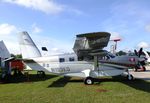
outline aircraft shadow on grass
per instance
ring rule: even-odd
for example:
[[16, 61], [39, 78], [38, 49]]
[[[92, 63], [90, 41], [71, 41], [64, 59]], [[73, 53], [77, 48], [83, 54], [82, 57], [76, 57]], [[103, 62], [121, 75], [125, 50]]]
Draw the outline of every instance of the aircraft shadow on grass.
[[138, 79], [134, 81], [123, 81], [121, 82], [131, 87], [136, 89], [137, 90], [143, 91], [149, 93], [150, 93], [150, 82], [143, 80]]
[[49, 85], [48, 88], [51, 87], [63, 87], [70, 81], [71, 77], [62, 77], [57, 80], [53, 82], [51, 82], [53, 83]]
[[113, 77], [109, 79], [101, 79], [103, 80], [99, 79], [99, 83], [97, 84], [100, 84], [102, 82], [119, 82], [129, 86], [137, 90], [143, 91], [149, 93], [150, 93], [150, 82], [144, 80], [138, 79], [136, 79], [132, 81], [126, 80], [124, 77], [120, 76], [117, 76]]
[[[44, 81], [52, 78], [57, 77], [57, 75], [49, 74], [46, 75], [42, 77], [41, 75], [39, 78], [37, 74], [31, 74], [29, 73], [31, 72], [27, 72], [30, 74], [27, 75], [22, 75], [24, 74], [20, 75], [16, 75], [8, 76], [5, 81], [4, 79], [3, 81], [0, 77], [0, 82], [9, 83], [13, 83], [28, 82], [33, 82]], [[27, 60], [27, 62], [31, 62], [35, 63], [35, 66], [42, 68], [43, 71], [44, 69], [44, 67], [43, 67], [36, 62], [32, 60]], [[1, 74], [0, 76], [1, 78]]]
[[19, 76], [12, 76], [14, 75], [10, 76], [11, 77], [6, 80], [4, 80], [0, 79], [0, 82], [3, 83], [16, 83], [29, 82], [36, 82], [43, 81], [57, 77], [57, 75], [46, 75], [43, 77], [38, 77], [37, 74], [30, 74], [27, 76], [23, 75]]
[[[95, 79], [95, 84], [93, 85], [99, 85], [103, 82], [119, 82], [129, 86], [136, 89], [137, 90], [138, 90], [150, 93], [150, 82], [144, 80], [136, 79], [132, 81], [129, 81], [124, 78], [125, 77], [119, 76], [114, 76], [116, 77], [108, 78]], [[63, 87], [68, 83], [83, 83], [83, 80], [81, 79], [71, 79], [71, 77], [62, 77], [60, 78], [52, 83], [53, 84], [51, 84], [47, 87]]]
[[[93, 85], [99, 85], [103, 82], [119, 82], [129, 86], [136, 89], [137, 90], [138, 90], [150, 93], [150, 82], [144, 80], [136, 79], [132, 81], [129, 81], [125, 79], [126, 78], [120, 76], [116, 76], [116, 77], [109, 78], [105, 78], [95, 79], [95, 84]], [[7, 83], [14, 83], [29, 82], [34, 82], [43, 81], [57, 77], [59, 76], [55, 75], [49, 75], [51, 74], [44, 76], [46, 77], [42, 77], [40, 78], [36, 76], [38, 75], [34, 74], [29, 74], [29, 77], [24, 76], [20, 77], [21, 76], [16, 77], [12, 76], [11, 80]], [[83, 80], [81, 79], [71, 79], [71, 77], [60, 77], [59, 79], [53, 82], [51, 82], [53, 83], [49, 85], [48, 88], [53, 87], [62, 87], [66, 86], [67, 83], [83, 83]], [[1, 78], [0, 81], [1, 83]]]
[[101, 79], [97, 79], [97, 84], [94, 85], [98, 85], [102, 82], [119, 82], [129, 86], [137, 90], [143, 91], [149, 93], [150, 93], [150, 82], [144, 80], [138, 79], [136, 79], [132, 81], [130, 81], [121, 76], [114, 76], [116, 77]]

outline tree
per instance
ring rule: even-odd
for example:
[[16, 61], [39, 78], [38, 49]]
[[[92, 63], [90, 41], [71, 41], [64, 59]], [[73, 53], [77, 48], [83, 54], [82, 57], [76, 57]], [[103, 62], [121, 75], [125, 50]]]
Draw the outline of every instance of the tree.
[[22, 58], [22, 55], [21, 54], [17, 54], [16, 57], [17, 58]]
[[18, 55], [11, 54], [11, 57], [18, 58], [22, 58], [22, 55], [20, 54], [16, 54]]
[[123, 51], [120, 51], [116, 53], [116, 55], [121, 56], [122, 55], [126, 55], [127, 53]]
[[9, 54], [12, 56], [10, 57], [15, 57], [15, 55], [13, 54]]

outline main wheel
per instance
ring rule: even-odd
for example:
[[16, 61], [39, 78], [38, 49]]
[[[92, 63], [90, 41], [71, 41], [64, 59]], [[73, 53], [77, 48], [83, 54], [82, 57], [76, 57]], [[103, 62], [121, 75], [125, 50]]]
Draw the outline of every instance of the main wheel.
[[92, 77], [88, 77], [84, 80], [84, 84], [91, 85], [94, 83], [94, 79]]
[[127, 80], [132, 81], [134, 79], [133, 75], [129, 74], [131, 75], [127, 75]]
[[44, 71], [37, 71], [37, 76], [40, 77], [45, 77], [46, 76]]
[[143, 65], [143, 71], [146, 71], [146, 69]]

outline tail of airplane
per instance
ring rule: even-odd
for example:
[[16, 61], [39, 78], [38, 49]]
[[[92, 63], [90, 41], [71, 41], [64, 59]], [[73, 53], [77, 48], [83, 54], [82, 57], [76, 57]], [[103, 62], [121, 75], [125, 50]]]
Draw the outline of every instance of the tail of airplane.
[[41, 54], [39, 50], [29, 35], [26, 31], [22, 31], [24, 32], [20, 32], [19, 35], [19, 43], [22, 55], [22, 57], [27, 59], [28, 58], [41, 57]]
[[0, 41], [0, 58], [5, 58], [3, 59], [7, 58], [10, 58], [10, 54], [8, 50], [3, 41]]
[[8, 50], [3, 41], [0, 41], [0, 67], [4, 67], [4, 63], [1, 63], [6, 59], [11, 57], [11, 56]]

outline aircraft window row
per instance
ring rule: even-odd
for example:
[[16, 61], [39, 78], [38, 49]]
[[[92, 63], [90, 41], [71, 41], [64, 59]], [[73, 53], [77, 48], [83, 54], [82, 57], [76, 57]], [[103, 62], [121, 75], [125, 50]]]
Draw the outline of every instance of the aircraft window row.
[[74, 57], [70, 57], [69, 60], [70, 61], [75, 61]]
[[49, 67], [49, 64], [47, 64], [47, 67]]
[[43, 67], [49, 67], [49, 64], [47, 64], [43, 63]]
[[65, 62], [65, 59], [63, 58], [59, 58], [59, 62]]
[[45, 67], [45, 63], [43, 63], [43, 67]]
[[[65, 62], [65, 58], [59, 58], [59, 62]], [[70, 57], [69, 60], [70, 61], [75, 61], [75, 58], [74, 57]]]

